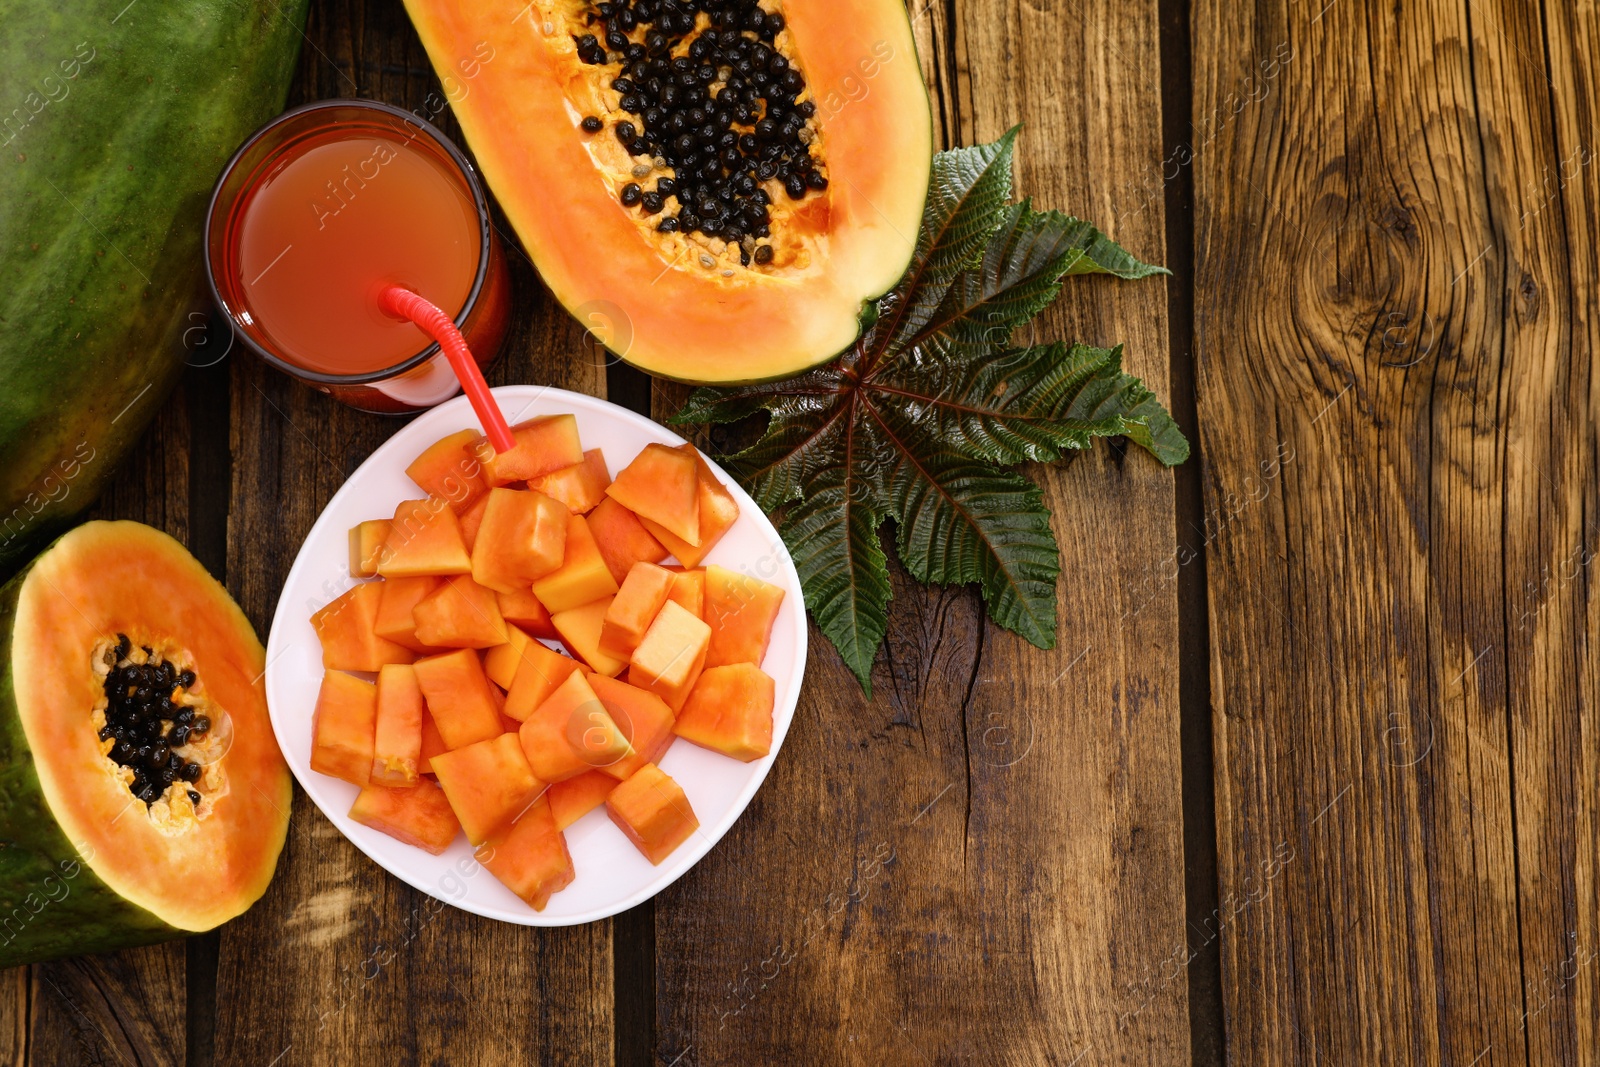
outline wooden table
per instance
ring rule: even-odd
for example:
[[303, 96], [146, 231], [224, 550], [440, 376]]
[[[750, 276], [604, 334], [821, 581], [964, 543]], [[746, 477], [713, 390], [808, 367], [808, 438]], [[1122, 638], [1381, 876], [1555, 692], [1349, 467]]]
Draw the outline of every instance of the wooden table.
[[[1024, 121], [1017, 176], [1023, 193], [1098, 221], [1131, 251], [1174, 268], [1165, 283], [1075, 282], [1040, 324], [1051, 336], [1127, 345], [1129, 364], [1170, 401], [1198, 454], [1175, 474], [1114, 446], [1041, 471], [1064, 555], [1060, 648], [1044, 654], [987, 625], [973, 590], [923, 591], [897, 571], [890, 641], [870, 704], [820, 637], [789, 743], [748, 814], [701, 864], [653, 902], [608, 922], [550, 932], [501, 925], [437, 906], [366, 861], [300, 795], [276, 882], [255, 910], [217, 933], [180, 944], [9, 971], [1, 1033], [8, 1062], [36, 1064], [950, 1064], [1596, 1063], [1600, 1056], [1600, 720], [1600, 595], [1595, 595], [1600, 507], [1600, 246], [1600, 16], [1592, 3], [1160, 0], [915, 0], [916, 28], [942, 143], [973, 143]], [[350, 412], [238, 356], [190, 372], [100, 512], [150, 521], [187, 541], [265, 632], [295, 550], [330, 494], [398, 423]], [[397, 4], [317, 3], [292, 98], [359, 95], [437, 111], [441, 92]], [[557, 383], [665, 416], [683, 395], [597, 355], [519, 257], [515, 334], [494, 381]]]

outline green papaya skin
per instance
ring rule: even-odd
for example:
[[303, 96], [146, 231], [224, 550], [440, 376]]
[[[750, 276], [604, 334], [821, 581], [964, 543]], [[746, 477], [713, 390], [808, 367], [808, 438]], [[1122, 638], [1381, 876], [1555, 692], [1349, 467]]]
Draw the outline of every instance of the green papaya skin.
[[11, 574], [93, 502], [168, 395], [203, 324], [201, 239], [210, 191], [223, 166], [244, 138], [283, 107], [302, 37], [307, 0], [188, 0], [180, 4], [142, 0], [120, 5], [52, 0], [0, 0], [0, 237], [0, 578]]

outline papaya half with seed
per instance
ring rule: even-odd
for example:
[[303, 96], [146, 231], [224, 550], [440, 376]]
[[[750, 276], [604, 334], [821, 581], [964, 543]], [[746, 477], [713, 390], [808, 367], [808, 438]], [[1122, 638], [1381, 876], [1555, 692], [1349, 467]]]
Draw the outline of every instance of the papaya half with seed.
[[482, 0], [407, 0], [407, 6], [483, 172], [551, 292], [615, 354], [651, 373], [689, 382], [724, 383], [786, 377], [834, 357], [854, 341], [872, 301], [899, 280], [913, 252], [928, 191], [932, 150], [931, 111], [902, 0], [641, 0]]
[[0, 967], [160, 941], [212, 928], [244, 911], [266, 890], [285, 839], [291, 800], [290, 776], [269, 723], [263, 683], [264, 652], [246, 618], [225, 591], [183, 547], [165, 534], [134, 522], [89, 522], [64, 535], [0, 590]]

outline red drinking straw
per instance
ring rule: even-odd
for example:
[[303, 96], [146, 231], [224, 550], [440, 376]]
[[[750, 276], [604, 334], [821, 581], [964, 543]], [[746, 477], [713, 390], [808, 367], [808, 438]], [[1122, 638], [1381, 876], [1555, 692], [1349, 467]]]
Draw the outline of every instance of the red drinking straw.
[[515, 448], [515, 440], [459, 330], [448, 315], [435, 305], [418, 294], [397, 285], [385, 287], [379, 297], [379, 308], [387, 314], [412, 322], [440, 345], [471, 404], [496, 453], [505, 453]]

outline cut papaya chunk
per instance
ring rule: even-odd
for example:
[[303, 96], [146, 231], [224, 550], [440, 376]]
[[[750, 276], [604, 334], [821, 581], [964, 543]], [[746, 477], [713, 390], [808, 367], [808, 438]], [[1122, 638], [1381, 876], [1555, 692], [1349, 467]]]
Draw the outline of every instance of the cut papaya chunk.
[[542, 798], [523, 812], [519, 818], [485, 842], [475, 853], [476, 858], [503, 884], [537, 911], [543, 910], [552, 894], [571, 884], [575, 877], [575, 870], [562, 832], [557, 828], [548, 802]]
[[710, 639], [710, 629], [707, 624], [674, 602], [668, 601], [662, 608], [631, 657], [628, 680], [631, 685], [656, 693], [675, 713], [681, 708], [703, 667]]
[[560, 502], [539, 492], [495, 488], [488, 495], [488, 501], [472, 552], [472, 572], [478, 583], [498, 591], [510, 593], [525, 589], [535, 580], [550, 574], [560, 568], [568, 552], [569, 512]]
[[706, 668], [699, 677], [674, 725], [677, 736], [732, 758], [747, 762], [767, 755], [771, 748], [775, 694], [775, 681], [750, 662]]
[[407, 663], [414, 659], [413, 651], [376, 634], [375, 626], [383, 583], [371, 582], [358, 584], [315, 613], [310, 620], [321, 642], [323, 666], [329, 670], [375, 672], [386, 663]]
[[422, 716], [419, 770], [421, 774], [432, 774], [431, 761], [433, 757], [450, 750], [444, 742], [431, 713], [426, 707], [426, 701]]
[[348, 812], [352, 820], [435, 855], [444, 853], [460, 831], [460, 824], [443, 791], [434, 783], [425, 779], [408, 788], [365, 787]]
[[374, 684], [339, 671], [328, 671], [323, 678], [314, 712], [313, 737], [310, 765], [313, 770], [361, 786], [368, 785], [373, 758], [373, 745], [377, 692]]
[[605, 773], [618, 779], [626, 779], [647, 763], [658, 763], [675, 739], [673, 710], [658, 696], [616, 679], [594, 676], [589, 679], [591, 686], [604, 705], [609, 715], [633, 747], [635, 754], [602, 768]]
[[653, 520], [640, 519], [646, 529], [686, 567], [697, 567], [716, 544], [736, 523], [741, 512], [738, 503], [726, 486], [719, 481], [694, 445], [686, 444], [680, 448], [695, 459], [697, 471], [697, 490], [699, 513], [699, 542], [691, 544]]
[[480, 494], [472, 505], [460, 513], [460, 522], [464, 544], [470, 556], [475, 546], [477, 534], [480, 528], [487, 505], [488, 493]]
[[530, 641], [520, 654], [515, 676], [507, 694], [503, 713], [513, 720], [524, 721], [571, 675], [579, 670], [580, 664], [574, 659], [564, 656], [536, 641]]
[[495, 593], [474, 581], [470, 575], [455, 575], [418, 602], [412, 612], [417, 640], [432, 646], [450, 648], [488, 648], [506, 642], [505, 625], [500, 614]]
[[532, 583], [533, 593], [552, 615], [584, 605], [617, 592], [618, 586], [596, 544], [583, 515], [571, 514], [567, 516], [566, 552], [560, 568]]
[[374, 784], [394, 787], [413, 785], [418, 780], [424, 700], [412, 665], [386, 665], [380, 670], [377, 685], [376, 717], [370, 779]]
[[616, 658], [629, 658], [663, 604], [667, 601], [675, 578], [673, 573], [651, 563], [637, 563], [629, 573], [607, 611], [601, 635], [601, 649]]
[[554, 640], [559, 637], [552, 624], [549, 613], [532, 592], [531, 587], [511, 593], [499, 593], [497, 599], [503, 619], [522, 628], [534, 637]]
[[531, 769], [516, 735], [502, 732], [495, 737], [436, 756], [432, 761], [434, 773], [471, 844], [477, 845], [518, 816], [543, 792], [544, 786]]
[[380, 519], [363, 521], [350, 529], [349, 536], [350, 573], [356, 578], [371, 578], [376, 576], [378, 563], [391, 527], [391, 520]]
[[458, 518], [445, 499], [437, 496], [422, 500], [403, 501], [396, 509], [390, 532], [377, 568], [379, 574], [387, 578], [423, 575], [449, 575], [470, 573], [471, 565]]
[[545, 782], [563, 781], [588, 771], [612, 765], [628, 757], [633, 750], [584, 676], [574, 671], [522, 724], [519, 734], [522, 748], [535, 775]]
[[604, 598], [552, 616], [552, 624], [566, 648], [594, 671], [604, 676], [614, 676], [628, 665], [626, 660], [614, 657], [604, 652], [600, 645], [604, 619], [611, 602], [611, 597]]
[[612, 480], [601, 449], [592, 449], [585, 452], [583, 461], [536, 478], [528, 483], [530, 489], [543, 493], [561, 502], [571, 513], [582, 514], [589, 512], [604, 498], [605, 490]]
[[668, 598], [686, 609], [697, 617], [705, 619], [705, 570], [701, 568], [687, 568], [670, 566], [666, 568], [674, 573], [674, 582]]
[[547, 791], [547, 797], [557, 829], [564, 831], [584, 815], [603, 804], [607, 796], [618, 785], [618, 779], [596, 769], [567, 780], [552, 784]]
[[503, 732], [491, 685], [483, 671], [478, 654], [469, 648], [421, 659], [413, 665], [417, 680], [422, 689], [433, 722], [447, 748], [452, 750], [495, 737]]
[[751, 663], [759, 666], [765, 655], [784, 596], [782, 588], [749, 575], [741, 574], [716, 565], [706, 568], [706, 600], [704, 617], [711, 629], [711, 640], [706, 659], [706, 667], [713, 667], [736, 663]]
[[473, 430], [462, 430], [444, 437], [423, 451], [406, 469], [407, 475], [429, 495], [445, 500], [458, 513], [466, 511], [487, 489], [482, 467], [472, 446], [482, 436]]
[[533, 418], [513, 426], [512, 431], [516, 444], [510, 452], [497, 454], [487, 447], [487, 441], [480, 437], [474, 447], [483, 462], [486, 480], [490, 486], [504, 486], [515, 482], [530, 481], [556, 470], [582, 462], [584, 458], [575, 416], [567, 413]]
[[609, 794], [606, 801], [608, 813], [612, 820], [652, 863], [658, 865], [699, 828], [699, 822], [681, 786], [654, 764], [646, 764]]
[[491, 681], [502, 690], [510, 690], [524, 651], [530, 644], [536, 643], [526, 632], [515, 626], [507, 625], [505, 629], [506, 642], [485, 650], [483, 661], [485, 672]]
[[607, 494], [641, 518], [657, 523], [690, 545], [698, 546], [700, 539], [698, 477], [696, 458], [677, 448], [654, 443], [647, 445], [616, 477], [606, 490]]
[[661, 563], [670, 553], [649, 532], [632, 512], [607, 495], [586, 517], [589, 527], [597, 546], [615, 580], [620, 584], [636, 562]]
[[419, 576], [387, 579], [377, 585], [381, 590], [373, 630], [378, 636], [422, 654], [442, 651], [417, 639], [413, 610], [417, 604], [440, 586], [444, 580], [430, 576]]

